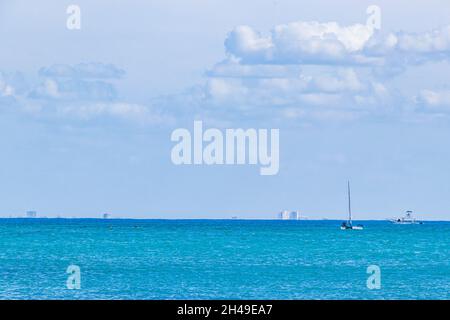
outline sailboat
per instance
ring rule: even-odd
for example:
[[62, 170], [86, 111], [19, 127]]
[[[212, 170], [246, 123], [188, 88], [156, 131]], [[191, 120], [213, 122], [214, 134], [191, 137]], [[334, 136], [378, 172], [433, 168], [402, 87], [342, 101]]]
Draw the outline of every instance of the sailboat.
[[363, 226], [361, 225], [359, 225], [353, 226], [352, 221], [351, 202], [351, 198], [350, 183], [348, 180], [348, 215], [349, 213], [348, 220], [341, 223], [341, 230], [363, 230]]

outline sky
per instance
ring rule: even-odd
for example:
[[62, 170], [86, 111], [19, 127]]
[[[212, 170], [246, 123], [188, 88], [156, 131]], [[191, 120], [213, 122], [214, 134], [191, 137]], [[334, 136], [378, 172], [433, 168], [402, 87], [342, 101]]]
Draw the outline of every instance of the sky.
[[[423, 220], [450, 220], [450, 4], [446, 1], [369, 1], [357, 0], [329, 1], [248, 0], [80, 1], [0, 1], [0, 217], [23, 216], [27, 210], [36, 210], [41, 217], [99, 217], [106, 212], [117, 218], [226, 218], [273, 219], [280, 210], [297, 210], [310, 219], [345, 219], [347, 207], [346, 182], [351, 181], [354, 219], [384, 219], [398, 216], [411, 209]], [[280, 129], [280, 167], [277, 175], [261, 176], [256, 165], [174, 165], [171, 160], [171, 133], [178, 128], [193, 130], [193, 120], [201, 120], [206, 128], [233, 128]], [[68, 29], [68, 5], [80, 7], [80, 29]], [[380, 8], [379, 28], [368, 25], [367, 8], [373, 4]]]

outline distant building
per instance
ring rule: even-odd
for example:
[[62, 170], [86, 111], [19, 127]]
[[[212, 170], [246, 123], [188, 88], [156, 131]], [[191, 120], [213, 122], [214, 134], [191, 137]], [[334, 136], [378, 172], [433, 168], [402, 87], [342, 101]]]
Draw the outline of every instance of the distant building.
[[110, 218], [110, 214], [108, 213], [104, 213], [103, 215], [103, 219], [109, 219]]
[[291, 220], [299, 220], [301, 219], [300, 212], [298, 211], [292, 211], [291, 213], [290, 211], [289, 218]]
[[289, 216], [289, 212], [285, 210], [278, 213], [278, 219], [281, 220], [288, 220]]
[[37, 216], [37, 212], [35, 211], [27, 211], [26, 213], [26, 217], [29, 218], [36, 218]]
[[300, 220], [301, 218], [300, 212], [298, 211], [291, 211], [285, 210], [278, 213], [278, 219], [281, 220]]

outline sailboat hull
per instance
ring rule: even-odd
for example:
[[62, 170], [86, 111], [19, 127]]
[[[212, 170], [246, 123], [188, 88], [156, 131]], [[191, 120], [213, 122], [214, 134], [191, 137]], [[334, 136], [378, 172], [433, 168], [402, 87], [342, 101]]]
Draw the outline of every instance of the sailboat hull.
[[340, 230], [363, 230], [363, 227], [362, 226], [358, 226], [342, 227], [343, 226], [339, 227], [342, 229]]

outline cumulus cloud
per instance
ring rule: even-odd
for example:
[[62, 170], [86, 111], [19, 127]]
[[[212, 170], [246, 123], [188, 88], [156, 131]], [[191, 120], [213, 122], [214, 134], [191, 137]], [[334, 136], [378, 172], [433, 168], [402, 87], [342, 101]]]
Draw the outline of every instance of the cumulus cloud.
[[[205, 110], [233, 109], [242, 114], [261, 114], [265, 111], [271, 117], [330, 119], [353, 119], [361, 116], [397, 114], [403, 110], [411, 110], [404, 106], [412, 101], [403, 95], [387, 80], [394, 75], [400, 75], [409, 68], [421, 64], [446, 60], [450, 57], [450, 25], [430, 31], [417, 33], [397, 32], [383, 33], [365, 25], [359, 24], [342, 26], [335, 22], [322, 23], [301, 21], [274, 26], [267, 34], [246, 26], [238, 26], [231, 31], [225, 40], [226, 59], [213, 66], [206, 74], [207, 78], [203, 88], [204, 92], [200, 101]], [[443, 93], [422, 92], [416, 99], [415, 104], [443, 106], [447, 98]]]
[[21, 82], [20, 73], [12, 74], [0, 73], [0, 102], [2, 106], [13, 106], [15, 110], [40, 118], [68, 121], [72, 120], [81, 121], [90, 121], [98, 119], [111, 119], [124, 120], [136, 123], [149, 124], [168, 122], [170, 118], [157, 110], [156, 108], [119, 99], [116, 87], [110, 81], [121, 77], [126, 73], [113, 65], [97, 63], [84, 63], [73, 66], [69, 65], [56, 65], [41, 68], [39, 72], [41, 79], [39, 83], [30, 85], [25, 90]]
[[156, 110], [144, 105], [122, 102], [113, 102], [109, 103], [99, 102], [94, 103], [66, 104], [55, 110], [58, 117], [82, 120], [91, 120], [106, 117], [133, 121], [134, 122], [144, 124], [149, 124], [162, 123], [172, 121], [170, 118], [162, 114]]
[[215, 65], [212, 69], [207, 71], [206, 75], [209, 77], [234, 78], [294, 78], [298, 77], [301, 71], [301, 67], [298, 65], [287, 65], [265, 64], [255, 64], [249, 65], [240, 63], [237, 59], [230, 58]]
[[27, 90], [27, 84], [25, 80], [23, 75], [19, 72], [4, 72], [0, 71], [0, 96], [14, 96], [18, 94], [21, 94]]
[[204, 88], [205, 95], [202, 101], [203, 105], [215, 109], [225, 108], [229, 110], [233, 109], [239, 112], [251, 112], [256, 115], [265, 112], [273, 117], [300, 118], [306, 119], [311, 118], [322, 120], [333, 118], [337, 120], [352, 119], [372, 113], [382, 114], [388, 112], [387, 106], [393, 98], [387, 87], [382, 83], [363, 70], [348, 66], [327, 65], [323, 66], [281, 65], [272, 64], [268, 65], [244, 64], [235, 60], [221, 62], [210, 70]]
[[330, 94], [337, 94], [363, 92], [367, 90], [369, 85], [368, 83], [363, 83], [354, 70], [350, 69], [340, 69], [332, 72], [315, 75], [306, 75], [301, 73], [294, 77], [272, 77], [250, 78], [244, 77], [240, 78], [216, 77], [210, 77], [207, 81], [207, 93], [211, 99], [237, 99], [246, 97], [250, 100], [260, 97], [265, 97], [259, 101], [263, 104], [277, 104], [276, 100], [281, 98], [284, 100], [292, 98], [294, 103], [297, 97], [307, 94], [319, 93]]
[[340, 112], [349, 114], [366, 112], [376, 104], [384, 104], [390, 97], [387, 89], [366, 72], [354, 68], [358, 66], [379, 66], [383, 64], [383, 58], [375, 55], [371, 56], [365, 53], [366, 45], [374, 35], [373, 29], [361, 24], [342, 26], [334, 22], [325, 23], [313, 22], [295, 22], [276, 26], [268, 34], [264, 35], [247, 26], [240, 26], [231, 31], [225, 41], [225, 48], [229, 59], [214, 66], [208, 75], [206, 86], [207, 97], [213, 105], [238, 105], [247, 109], [259, 107], [279, 108], [271, 111], [291, 118], [308, 116], [314, 114], [318, 117], [326, 114], [328, 118]]
[[238, 26], [230, 33], [225, 41], [225, 46], [228, 53], [245, 63], [262, 64], [294, 64], [327, 63], [348, 63], [363, 60], [359, 56], [364, 47], [365, 43], [369, 40], [373, 33], [372, 29], [360, 24], [344, 27], [334, 22], [329, 23], [307, 22], [296, 22], [288, 24], [275, 26], [269, 35], [264, 36], [247, 26]]
[[38, 74], [44, 77], [59, 78], [71, 78], [94, 79], [115, 79], [123, 77], [125, 75], [125, 71], [111, 64], [95, 63], [81, 63], [73, 66], [67, 65], [59, 64], [41, 68]]
[[422, 108], [423, 111], [432, 112], [441, 112], [446, 111], [446, 112], [450, 111], [450, 89], [432, 90], [427, 89], [423, 90], [416, 96], [414, 98], [415, 103]]
[[382, 34], [365, 25], [357, 24], [346, 26], [342, 26], [334, 22], [325, 23], [313, 22], [294, 22], [288, 24], [278, 25], [273, 28], [268, 35], [263, 35], [248, 26], [240, 26], [231, 31], [225, 41], [225, 45], [227, 53], [245, 64], [350, 64], [357, 65], [378, 66], [401, 60], [404, 63], [419, 63], [431, 60], [448, 59], [450, 52], [450, 25], [430, 31], [419, 33], [396, 32]]
[[[412, 54], [430, 54], [434, 56], [443, 56], [450, 54], [450, 25], [449, 25], [426, 32], [418, 33], [409, 33], [405, 32], [391, 33], [379, 44], [375, 43], [375, 48], [381, 45], [386, 53], [397, 51], [401, 53]], [[369, 42], [368, 48], [371, 49], [373, 44]]]
[[422, 90], [411, 100], [413, 94], [400, 92], [388, 78], [394, 75], [400, 76], [409, 68], [429, 62], [448, 61], [450, 56], [450, 26], [419, 33], [397, 32], [382, 33], [362, 24], [342, 26], [335, 22], [299, 22], [276, 25], [266, 34], [247, 26], [238, 26], [230, 32], [225, 40], [226, 58], [207, 71], [204, 83], [181, 94], [155, 98], [151, 107], [123, 100], [118, 93], [116, 80], [124, 76], [125, 72], [114, 65], [98, 63], [83, 63], [75, 65], [53, 65], [39, 69], [40, 83], [20, 92], [18, 82], [0, 73], [0, 101], [19, 99], [26, 109], [59, 117], [89, 120], [105, 117], [136, 121], [146, 119], [150, 122], [166, 121], [164, 119], [199, 117], [223, 121], [247, 118], [286, 119], [349, 120], [366, 116], [398, 114], [406, 110], [423, 114], [427, 112], [450, 113], [450, 94], [445, 90]]
[[114, 101], [117, 97], [117, 92], [114, 85], [109, 81], [121, 77], [126, 73], [112, 64], [92, 63], [82, 63], [73, 66], [59, 64], [41, 68], [38, 74], [42, 77], [42, 82], [31, 90], [29, 97], [33, 99], [62, 100], [60, 101]]
[[410, 94], [399, 90], [389, 78], [419, 64], [444, 60], [450, 58], [449, 26], [421, 33], [392, 32], [385, 34], [361, 24], [342, 26], [334, 22], [325, 23], [313, 22], [296, 22], [276, 26], [270, 32], [265, 34], [247, 26], [239, 26], [232, 30], [225, 40], [226, 58], [207, 71], [204, 83], [182, 94], [169, 96], [158, 100], [157, 104], [175, 113], [181, 118], [189, 117], [207, 119], [218, 119], [222, 122], [251, 119], [278, 121], [290, 120], [345, 121], [367, 117], [381, 119], [389, 117], [402, 117], [412, 119], [411, 112], [423, 117], [423, 109], [450, 113], [448, 92], [422, 91], [411, 103]]
[[117, 92], [112, 84], [102, 81], [89, 81], [73, 79], [66, 79], [62, 80], [58, 78], [57, 79], [47, 78], [30, 93], [30, 97], [36, 99], [41, 99], [64, 100], [68, 101], [73, 100], [92, 100], [96, 101], [113, 100], [117, 97]]
[[[189, 109], [196, 112], [197, 116], [210, 118], [215, 117], [225, 121], [246, 120], [272, 121], [295, 120], [314, 121], [346, 121], [372, 115], [379, 116], [384, 116], [391, 111], [389, 106], [394, 98], [384, 84], [368, 78], [357, 70], [348, 67], [332, 68], [315, 68], [314, 72], [307, 70], [294, 74], [294, 70], [273, 69], [264, 77], [261, 72], [260, 66], [255, 65], [256, 70], [252, 70], [251, 66], [245, 66], [243, 76], [237, 76], [241, 73], [236, 66], [232, 66], [233, 76], [222, 65], [220, 70], [228, 76], [219, 76], [213, 71], [214, 76], [209, 76], [201, 89], [197, 88], [193, 93], [188, 93], [176, 103], [186, 106], [187, 98], [197, 97], [194, 106], [189, 105]], [[282, 76], [284, 71], [288, 72], [286, 76]]]
[[1, 77], [0, 78], [0, 96], [10, 96], [14, 94], [14, 88]]

